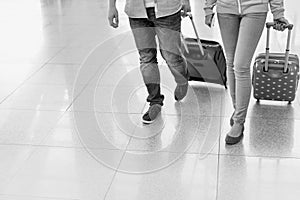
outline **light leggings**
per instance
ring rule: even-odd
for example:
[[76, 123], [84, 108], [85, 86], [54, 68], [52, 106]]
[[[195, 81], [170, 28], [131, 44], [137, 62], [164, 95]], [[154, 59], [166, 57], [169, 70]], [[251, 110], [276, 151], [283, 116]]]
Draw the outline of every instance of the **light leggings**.
[[265, 25], [267, 13], [263, 12], [264, 13], [255, 13], [240, 15], [218, 13], [218, 20], [225, 51], [227, 64], [227, 73], [230, 92], [234, 109], [235, 109], [233, 118], [235, 123], [244, 124], [246, 118], [251, 92], [251, 80], [250, 67], [253, 56]]

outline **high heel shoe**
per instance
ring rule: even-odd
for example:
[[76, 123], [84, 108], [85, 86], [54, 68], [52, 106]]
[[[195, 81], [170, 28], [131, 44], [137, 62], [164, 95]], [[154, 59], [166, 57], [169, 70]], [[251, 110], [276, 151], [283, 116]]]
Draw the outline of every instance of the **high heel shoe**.
[[240, 135], [238, 137], [234, 137], [230, 136], [227, 134], [225, 140], [226, 144], [229, 145], [233, 145], [239, 143], [242, 139], [244, 135], [243, 133], [244, 131], [244, 127], [243, 125]]

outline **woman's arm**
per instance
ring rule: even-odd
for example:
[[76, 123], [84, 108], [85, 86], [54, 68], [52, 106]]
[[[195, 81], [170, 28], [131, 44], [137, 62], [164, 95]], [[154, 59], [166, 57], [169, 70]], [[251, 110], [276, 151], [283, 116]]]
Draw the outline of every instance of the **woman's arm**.
[[269, 0], [269, 4], [270, 4], [271, 11], [273, 15], [274, 20], [279, 19], [284, 17], [284, 13], [285, 9], [284, 8], [284, 4], [283, 0]]
[[272, 27], [276, 30], [282, 31], [285, 30], [285, 29], [289, 23], [287, 19], [285, 19], [284, 14], [285, 8], [284, 10], [284, 5], [283, 0], [269, 0], [270, 5], [272, 14], [273, 14], [273, 18], [275, 23], [276, 24]]

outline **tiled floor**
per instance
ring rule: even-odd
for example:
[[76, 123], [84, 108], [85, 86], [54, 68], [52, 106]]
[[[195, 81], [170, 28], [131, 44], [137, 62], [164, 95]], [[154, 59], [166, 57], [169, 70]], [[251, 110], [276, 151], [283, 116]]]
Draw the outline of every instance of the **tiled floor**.
[[[147, 106], [145, 100], [147, 92], [144, 86], [138, 67], [138, 57], [129, 28], [127, 17], [123, 11], [124, 0], [117, 1], [120, 15], [120, 27], [116, 30], [109, 27], [107, 20], [107, 0], [12, 0], [0, 2], [0, 186], [0, 200], [157, 200], [191, 200], [195, 199], [216, 200], [259, 200], [276, 199], [298, 200], [300, 195], [300, 92], [291, 106], [280, 102], [262, 101], [259, 105], [252, 97], [246, 123], [245, 136], [242, 143], [231, 147], [225, 146], [224, 139], [229, 127], [229, 120], [232, 110], [229, 94], [222, 86], [191, 82], [188, 95], [181, 103], [176, 103], [173, 97], [175, 83], [165, 63], [159, 58], [162, 81], [162, 90], [165, 95], [165, 105], [158, 121], [149, 126], [142, 125], [140, 119]], [[203, 1], [191, 0], [193, 12], [201, 37], [220, 41], [220, 35], [217, 24], [211, 30], [203, 25]], [[292, 40], [292, 52], [300, 55], [300, 39], [296, 36], [300, 30], [298, 1], [285, 1], [287, 19], [295, 24]], [[284, 33], [272, 33], [272, 49], [284, 51], [285, 45]], [[184, 35], [194, 36], [189, 21], [185, 18], [182, 25]], [[265, 31], [256, 52], [264, 51]], [[267, 19], [273, 20], [270, 14]]]

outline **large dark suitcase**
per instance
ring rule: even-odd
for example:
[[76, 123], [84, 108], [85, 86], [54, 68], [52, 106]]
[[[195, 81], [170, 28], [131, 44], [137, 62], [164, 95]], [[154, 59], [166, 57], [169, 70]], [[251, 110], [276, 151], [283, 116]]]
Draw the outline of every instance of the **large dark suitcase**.
[[196, 38], [186, 38], [182, 36], [182, 47], [183, 55], [187, 62], [187, 66], [190, 78], [188, 79], [191, 81], [198, 81], [214, 83], [224, 85], [226, 89], [227, 87], [226, 66], [226, 62], [222, 47], [219, 43], [215, 41], [205, 40], [200, 39], [195, 25], [191, 14], [188, 15], [192, 23], [196, 36]]
[[262, 53], [257, 56], [253, 68], [253, 77], [252, 81], [253, 87], [253, 93], [254, 97], [258, 100], [266, 100], [287, 101], [290, 103], [295, 99], [299, 78], [299, 59], [297, 55], [293, 54], [289, 54], [291, 33], [293, 26], [291, 24], [287, 27], [288, 31], [287, 44], [285, 53], [269, 53], [270, 28], [275, 24], [273, 23], [266, 23], [267, 31], [267, 36], [266, 53]]

